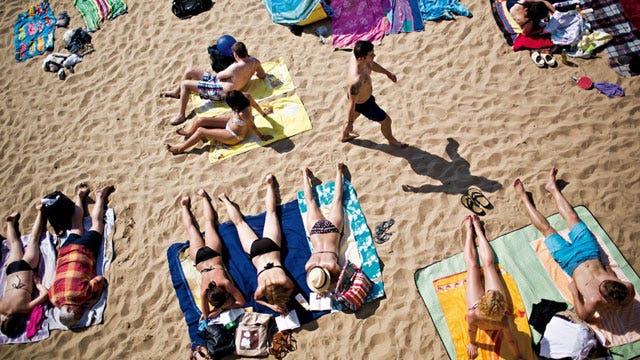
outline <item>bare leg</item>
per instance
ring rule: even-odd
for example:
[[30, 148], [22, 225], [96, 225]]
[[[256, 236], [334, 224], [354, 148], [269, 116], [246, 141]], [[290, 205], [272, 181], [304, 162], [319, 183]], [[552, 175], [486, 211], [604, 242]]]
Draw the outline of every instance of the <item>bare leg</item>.
[[72, 214], [71, 228], [70, 232], [79, 235], [84, 235], [83, 217], [85, 216], [86, 203], [86, 199], [90, 192], [90, 190], [85, 183], [82, 183], [77, 186], [76, 190], [75, 205], [75, 209], [73, 215]]
[[528, 215], [533, 225], [547, 237], [552, 234], [557, 232], [551, 226], [546, 219], [535, 207], [531, 202], [525, 191], [524, 186], [520, 179], [516, 178], [513, 184], [514, 189], [519, 197], [525, 205]]
[[225, 193], [221, 193], [218, 197], [220, 201], [222, 201], [226, 208], [227, 213], [230, 219], [234, 224], [237, 230], [240, 240], [242, 246], [246, 254], [250, 254], [251, 244], [258, 238], [257, 236], [246, 222], [243, 217], [239, 210], [228, 198]]
[[113, 186], [109, 185], [97, 190], [95, 193], [96, 195], [96, 201], [92, 210], [91, 216], [92, 224], [90, 230], [98, 232], [102, 235], [104, 232], [104, 217], [105, 209], [108, 197], [115, 189]]
[[198, 249], [203, 248], [205, 244], [200, 232], [195, 224], [193, 215], [191, 211], [191, 202], [189, 196], [184, 196], [181, 200], [181, 207], [182, 223], [188, 234], [189, 240], [190, 242], [189, 247], [189, 251], [191, 259], [195, 262], [197, 251]]
[[485, 290], [496, 290], [501, 292], [506, 298], [507, 292], [497, 272], [495, 265], [495, 257], [492, 249], [486, 237], [478, 216], [473, 214], [472, 219], [480, 253], [485, 283]]
[[550, 170], [549, 179], [544, 188], [551, 193], [555, 200], [558, 208], [561, 215], [564, 219], [570, 229], [581, 220], [578, 217], [570, 203], [566, 199], [557, 186], [556, 177], [558, 169], [554, 167]]
[[180, 83], [185, 80], [202, 80], [204, 76], [204, 71], [202, 70], [190, 68], [186, 70], [177, 86], [173, 90], [161, 92], [161, 96], [165, 97], [169, 97], [179, 99], [180, 97]]
[[472, 223], [472, 219], [470, 215], [464, 217], [464, 224], [466, 232], [465, 234], [464, 251], [463, 255], [467, 272], [466, 297], [466, 305], [468, 309], [475, 305], [480, 297], [484, 295], [484, 289], [479, 264], [477, 258], [477, 254], [476, 245], [474, 239], [475, 234]]
[[318, 207], [314, 197], [309, 176], [309, 170], [306, 166], [302, 170], [303, 181], [304, 195], [304, 201], [307, 206], [306, 219], [306, 223], [307, 230], [309, 233], [315, 222], [325, 218]]
[[40, 253], [40, 245], [42, 233], [45, 223], [45, 218], [43, 214], [43, 209], [41, 204], [36, 207], [37, 213], [30, 237], [30, 241], [26, 248], [25, 254], [23, 259], [34, 269], [38, 268], [39, 263]]
[[188, 137], [192, 136], [196, 131], [199, 127], [212, 128], [217, 128], [224, 129], [229, 119], [228, 115], [227, 117], [196, 117], [192, 123], [190, 129], [180, 129], [176, 130], [176, 134]]
[[397, 147], [407, 147], [408, 145], [399, 141], [393, 136], [391, 126], [392, 122], [389, 116], [387, 116], [381, 123], [381, 131], [383, 135], [388, 141], [390, 145]]
[[8, 258], [6, 263], [10, 263], [22, 259], [24, 255], [22, 243], [20, 239], [19, 230], [19, 226], [20, 212], [14, 212], [9, 215], [5, 217], [6, 225], [7, 240], [9, 244], [10, 249]]
[[281, 237], [282, 239], [280, 224], [277, 217], [276, 208], [275, 183], [275, 179], [272, 174], [268, 174], [264, 180], [267, 185], [267, 191], [265, 199], [266, 211], [265, 223], [263, 231], [263, 236], [271, 239], [279, 246], [281, 246]]
[[198, 85], [198, 80], [184, 80], [180, 82], [180, 97], [179, 95], [180, 103], [180, 107], [178, 115], [173, 118], [170, 122], [171, 125], [178, 125], [182, 123], [186, 120], [186, 109], [189, 99], [191, 92], [197, 92], [198, 88], [197, 83]]
[[349, 123], [349, 118], [355, 120], [359, 115], [359, 113], [358, 113], [354, 111], [353, 110], [348, 119], [345, 120], [340, 141], [342, 142], [346, 142], [350, 140], [354, 139], [361, 135], [358, 134], [358, 133], [353, 130], [353, 122]]
[[210, 139], [216, 141], [229, 145], [233, 145], [239, 142], [239, 141], [225, 130], [223, 129], [214, 129], [198, 128], [193, 135], [184, 142], [178, 145], [174, 145], [166, 144], [167, 150], [174, 154], [174, 155], [184, 153], [188, 149], [199, 143], [202, 140]]
[[343, 227], [344, 212], [343, 205], [343, 164], [338, 162], [336, 171], [334, 195], [333, 197], [329, 215], [329, 219], [341, 232]]
[[208, 193], [203, 189], [199, 189], [196, 194], [202, 198], [203, 213], [205, 220], [205, 243], [206, 245], [220, 254], [222, 253], [222, 249], [221, 240], [219, 236], [215, 227], [215, 215], [214, 210], [211, 203], [211, 199]]

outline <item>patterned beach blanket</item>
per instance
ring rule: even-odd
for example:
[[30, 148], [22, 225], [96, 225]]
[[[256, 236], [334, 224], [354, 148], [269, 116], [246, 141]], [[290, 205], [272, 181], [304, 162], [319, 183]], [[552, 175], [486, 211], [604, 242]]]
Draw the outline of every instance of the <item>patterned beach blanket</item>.
[[[368, 302], [384, 296], [384, 284], [382, 280], [380, 263], [378, 255], [372, 240], [372, 236], [361, 208], [354, 188], [347, 179], [343, 179], [343, 202], [345, 217], [344, 232], [339, 249], [339, 262], [342, 266], [347, 259], [362, 268], [363, 272], [375, 283], [364, 302]], [[335, 189], [335, 181], [321, 184], [313, 188], [315, 198], [320, 210], [326, 215], [329, 211]], [[306, 228], [306, 215], [307, 209], [304, 199], [304, 191], [298, 191], [297, 197], [301, 215]], [[333, 310], [344, 310], [343, 306], [334, 302]], [[312, 245], [307, 233], [308, 246], [312, 251]]]
[[74, 5], [82, 16], [85, 22], [87, 31], [95, 31], [100, 28], [100, 24], [107, 20], [112, 20], [121, 15], [127, 12], [127, 6], [123, 0], [74, 0]]
[[640, 32], [632, 26], [625, 16], [624, 12], [620, 3], [616, 0], [584, 0], [583, 8], [592, 8], [593, 12], [584, 15], [585, 20], [591, 24], [593, 30], [601, 30], [613, 36], [613, 38], [604, 48], [605, 53], [609, 56], [609, 63], [612, 68], [622, 76], [638, 75], [630, 73], [629, 65], [621, 65], [616, 60], [623, 55], [635, 55], [640, 56]]
[[54, 44], [54, 34], [55, 16], [47, 0], [46, 0], [35, 6], [30, 6], [26, 12], [18, 15], [18, 18], [14, 26], [14, 36], [15, 58], [19, 61], [23, 61], [29, 58], [42, 54], [47, 51], [53, 50]]
[[298, 24], [300, 22], [306, 20], [320, 3], [320, 0], [263, 0], [264, 5], [271, 16], [274, 23], [288, 25]]
[[333, 48], [351, 48], [358, 40], [367, 40], [376, 43], [380, 42], [385, 34], [389, 33], [390, 28], [390, 24], [389, 20], [386, 16], [380, 0], [335, 0], [330, 4], [334, 11], [332, 18]]
[[383, 0], [382, 2], [385, 13], [390, 22], [390, 27], [389, 34], [394, 34], [403, 32], [424, 31], [424, 23], [421, 16], [418, 0]]
[[455, 15], [470, 17], [472, 17], [471, 12], [466, 7], [455, 0], [420, 0], [420, 9], [423, 21], [440, 20], [453, 20]]

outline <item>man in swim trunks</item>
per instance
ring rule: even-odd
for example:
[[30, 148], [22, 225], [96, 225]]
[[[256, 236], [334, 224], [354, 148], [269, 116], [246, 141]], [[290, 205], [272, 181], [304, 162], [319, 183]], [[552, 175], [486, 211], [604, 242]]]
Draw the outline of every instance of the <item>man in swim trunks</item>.
[[355, 45], [353, 52], [354, 56], [350, 59], [347, 76], [348, 100], [347, 116], [342, 131], [341, 142], [352, 140], [360, 135], [353, 131], [353, 124], [356, 118], [361, 114], [373, 121], [380, 123], [383, 136], [387, 139], [390, 145], [398, 147], [406, 147], [407, 145], [398, 141], [392, 134], [391, 125], [392, 121], [385, 111], [378, 106], [372, 94], [372, 88], [371, 71], [385, 74], [393, 83], [397, 82], [396, 76], [378, 64], [373, 60], [375, 56], [372, 43], [368, 41], [358, 41]]
[[104, 229], [104, 213], [108, 197], [115, 189], [113, 186], [107, 186], [96, 191], [96, 199], [91, 214], [91, 229], [85, 233], [83, 223], [84, 211], [87, 207], [87, 199], [90, 189], [83, 184], [77, 188], [75, 201], [76, 207], [72, 217], [71, 229], [67, 239], [60, 248], [58, 256], [53, 284], [49, 290], [49, 296], [52, 304], [60, 310], [60, 322], [68, 327], [74, 327], [81, 320], [85, 309], [94, 305], [99, 299], [106, 284], [106, 279], [100, 275], [96, 276], [96, 260], [102, 244]]
[[[170, 125], [177, 125], [183, 123], [186, 119], [186, 108], [191, 92], [197, 92], [201, 98], [216, 101], [220, 101], [224, 100], [226, 93], [232, 90], [240, 90], [247, 85], [254, 73], [261, 79], [266, 78], [266, 73], [262, 67], [260, 61], [248, 54], [245, 44], [241, 42], [237, 42], [232, 46], [232, 50], [235, 62], [224, 70], [218, 73], [214, 73], [192, 68], [185, 71], [178, 86], [172, 91], [163, 91], [160, 96], [176, 98], [180, 100], [180, 109], [178, 115], [171, 120]], [[266, 116], [270, 109], [263, 110], [248, 93], [245, 93], [251, 104], [261, 115]]]
[[[3, 296], [0, 300], [0, 328], [3, 334], [11, 338], [17, 337], [25, 330], [26, 320], [21, 318], [18, 314], [30, 314], [34, 307], [45, 302], [48, 297], [47, 290], [35, 275], [40, 259], [40, 242], [45, 223], [42, 206], [38, 205], [37, 209], [38, 213], [32, 231], [30, 241], [24, 252], [23, 245], [19, 235], [18, 222], [21, 214], [15, 212], [5, 218], [7, 227], [7, 240], [10, 248], [7, 260], [8, 265], [6, 269], [7, 280]], [[38, 296], [34, 298], [34, 283], [39, 292]]]
[[545, 237], [545, 243], [553, 257], [567, 274], [573, 278], [569, 287], [571, 291], [576, 312], [581, 319], [588, 321], [592, 319], [596, 311], [605, 307], [616, 308], [628, 305], [636, 295], [633, 285], [629, 282], [620, 280], [609, 265], [604, 266], [600, 260], [600, 249], [594, 236], [579, 218], [558, 187], [556, 181], [557, 170], [554, 166], [550, 172], [549, 178], [545, 188], [552, 194], [561, 215], [570, 229], [569, 236], [571, 243], [564, 240], [551, 226], [546, 219], [535, 207], [529, 198], [520, 179], [516, 179], [513, 185], [516, 192], [525, 205], [528, 214], [533, 224]]

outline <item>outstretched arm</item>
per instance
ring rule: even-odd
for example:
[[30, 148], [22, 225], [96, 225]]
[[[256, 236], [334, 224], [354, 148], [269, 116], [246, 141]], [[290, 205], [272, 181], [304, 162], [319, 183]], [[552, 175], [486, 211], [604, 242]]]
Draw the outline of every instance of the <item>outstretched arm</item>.
[[573, 302], [576, 312], [581, 319], [587, 321], [591, 320], [595, 312], [595, 304], [591, 303], [585, 303], [583, 296], [579, 292], [576, 286], [575, 281], [571, 281], [569, 285], [570, 290], [573, 298]]
[[287, 313], [286, 308], [284, 308], [280, 306], [271, 304], [263, 300], [261, 300], [255, 299], [256, 303], [257, 303], [270, 309], [273, 311], [284, 315], [285, 314]]
[[33, 309], [34, 307], [43, 303], [48, 299], [48, 289], [45, 288], [41, 283], [37, 283], [36, 286], [40, 292], [37, 298], [33, 299], [28, 305], [28, 309]]
[[390, 72], [386, 69], [377, 63], [376, 62], [372, 62], [372, 71], [373, 71], [384, 74], [392, 81], [395, 83], [396, 81], [397, 83], [397, 79], [396, 75]]
[[248, 99], [252, 107], [257, 110], [260, 115], [266, 118], [268, 114], [272, 112], [272, 109], [270, 108], [263, 109], [248, 92], [243, 92], [244, 96]]
[[252, 115], [248, 117], [248, 121], [247, 122], [251, 131], [252, 131], [263, 141], [267, 141], [273, 138], [273, 136], [269, 135], [262, 134], [259, 129], [255, 126], [254, 119], [253, 115]]

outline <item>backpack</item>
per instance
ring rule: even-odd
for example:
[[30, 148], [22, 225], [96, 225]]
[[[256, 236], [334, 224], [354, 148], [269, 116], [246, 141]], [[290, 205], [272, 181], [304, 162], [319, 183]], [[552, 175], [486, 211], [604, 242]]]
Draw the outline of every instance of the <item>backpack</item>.
[[273, 323], [273, 315], [254, 312], [246, 312], [242, 317], [236, 331], [235, 342], [236, 354], [240, 356], [255, 357], [268, 356], [269, 352], [271, 335], [271, 330]]
[[178, 18], [185, 19], [203, 12], [209, 10], [213, 5], [212, 0], [173, 0], [172, 11]]
[[216, 73], [222, 71], [228, 67], [235, 62], [235, 57], [231, 56], [232, 57], [221, 55], [216, 45], [212, 45], [207, 48], [208, 53], [210, 57], [210, 62], [212, 68]]
[[225, 326], [221, 324], [207, 324], [203, 331], [198, 330], [198, 333], [206, 342], [207, 351], [212, 358], [216, 359], [233, 353], [235, 349], [234, 336], [236, 336], [234, 332], [235, 328], [229, 329], [225, 328]]
[[362, 270], [349, 261], [347, 260], [343, 267], [334, 292], [334, 299], [352, 311], [356, 311], [361, 307], [373, 285], [372, 281], [367, 276]]
[[44, 209], [45, 215], [57, 235], [61, 235], [66, 230], [71, 229], [71, 221], [75, 208], [75, 203], [60, 191], [55, 191], [45, 196], [41, 201]]

